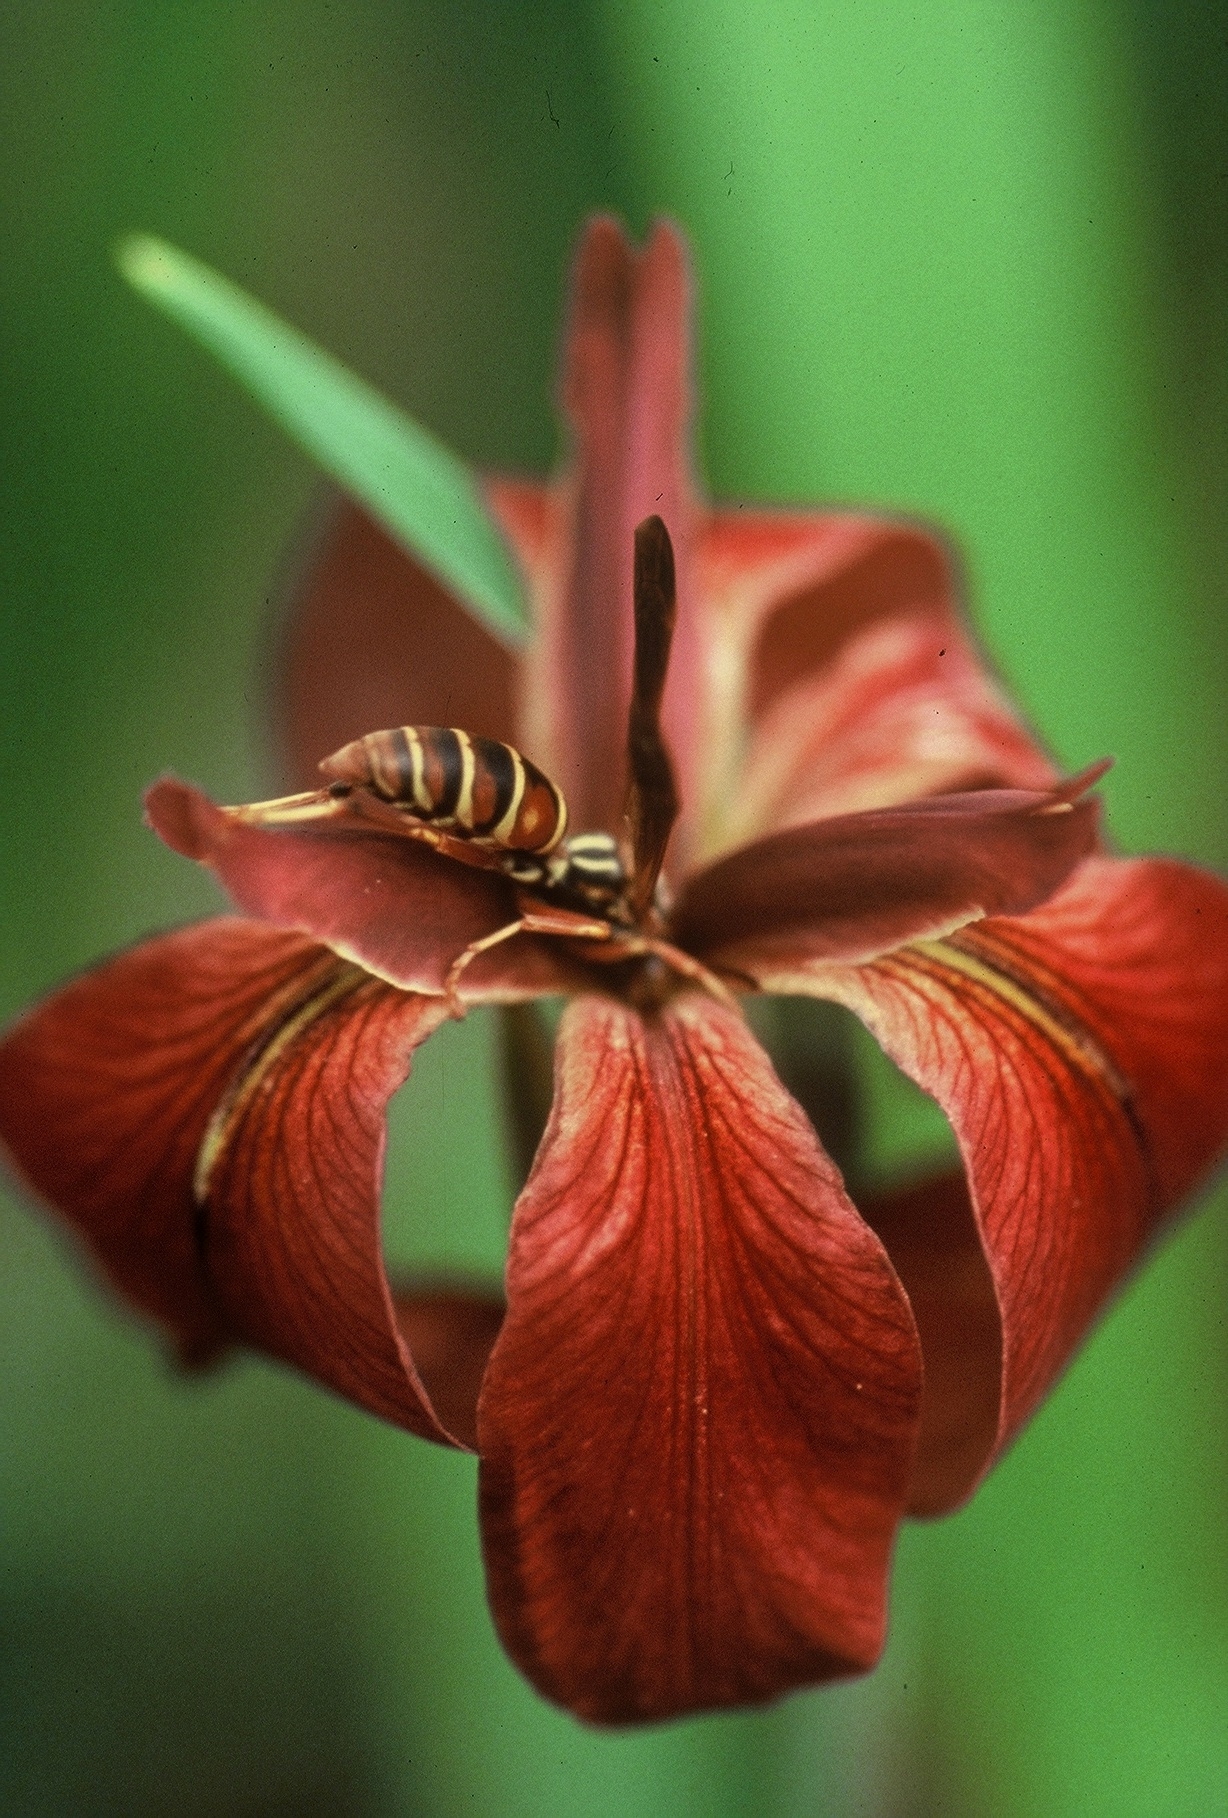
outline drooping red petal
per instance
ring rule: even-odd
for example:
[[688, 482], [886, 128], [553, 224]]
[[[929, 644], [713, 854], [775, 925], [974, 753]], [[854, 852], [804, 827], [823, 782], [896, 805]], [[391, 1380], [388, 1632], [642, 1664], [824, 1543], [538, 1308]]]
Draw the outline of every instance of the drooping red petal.
[[867, 958], [912, 940], [935, 937], [986, 915], [1022, 912], [1051, 895], [1094, 844], [1099, 808], [1094, 798], [1079, 799], [1100, 773], [1095, 770], [1046, 792], [984, 790], [924, 800], [902, 807], [849, 815], [771, 835], [718, 860], [688, 880], [673, 913], [674, 940], [718, 968], [741, 973], [759, 983], [813, 962]]
[[445, 1015], [441, 1001], [411, 996], [374, 981], [318, 943], [251, 922], [225, 918], [156, 938], [84, 975], [32, 1010], [0, 1040], [0, 1138], [20, 1177], [67, 1220], [124, 1297], [168, 1328], [186, 1362], [203, 1362], [229, 1342], [243, 1338], [305, 1370], [374, 1412], [435, 1440], [472, 1444], [480, 1376], [502, 1318], [502, 1297], [442, 1283], [414, 1284], [391, 1296], [380, 1255], [378, 1205], [387, 1099], [407, 1075], [412, 1050]]
[[[706, 779], [704, 850], [720, 849], [780, 826], [970, 785], [1037, 788], [1054, 780], [1054, 768], [1010, 708], [960, 618], [948, 553], [937, 539], [917, 526], [859, 515], [722, 509], [707, 518], [696, 560], [708, 639], [713, 651], [708, 748], [718, 756]], [[749, 750], [740, 735], [750, 725]]]
[[689, 413], [689, 282], [682, 239], [669, 224], [658, 223], [642, 253], [634, 251], [613, 219], [597, 216], [586, 227], [574, 269], [561, 398], [574, 437], [573, 462], [560, 481], [557, 587], [541, 600], [538, 644], [528, 655], [527, 691], [550, 728], [538, 736], [569, 802], [576, 827], [618, 829], [625, 777], [625, 743], [632, 660], [632, 560], [634, 527], [653, 512], [662, 516], [673, 539], [679, 579], [679, 633], [663, 715], [686, 795], [693, 744], [699, 629], [688, 609], [694, 505], [686, 454]]
[[633, 1721], [770, 1698], [796, 1685], [869, 1666], [882, 1647], [888, 1557], [908, 1482], [920, 1397], [919, 1351], [906, 1300], [878, 1242], [856, 1214], [811, 1129], [735, 1012], [693, 993], [647, 1019], [609, 1000], [582, 998], [566, 1012], [559, 1037], [556, 1104], [536, 1166], [515, 1213], [508, 1270], [508, 1311], [480, 1399], [481, 1501], [492, 1607], [508, 1650], [542, 1692], [593, 1721]]
[[[329, 826], [268, 829], [236, 819], [191, 786], [165, 777], [146, 793], [146, 813], [151, 825], [173, 849], [212, 868], [238, 907], [252, 917], [306, 933], [402, 989], [439, 994], [455, 959], [471, 944], [518, 919], [512, 886], [501, 874], [458, 864], [411, 839]], [[518, 936], [481, 955], [463, 974], [461, 995], [468, 1001], [510, 1001], [568, 989], [575, 976], [551, 947], [534, 937]]]
[[[225, 1104], [196, 1174], [202, 1238], [216, 1295], [235, 1335], [300, 1369], [369, 1411], [421, 1435], [445, 1443], [465, 1443], [471, 1435], [478, 1377], [498, 1323], [492, 1303], [470, 1296], [408, 1295], [399, 1306], [389, 1286], [380, 1248], [379, 1219], [387, 1102], [408, 1075], [413, 1050], [447, 1015], [441, 1001], [401, 992], [361, 975], [311, 1005], [307, 1019], [249, 1061]], [[428, 1369], [420, 1374], [411, 1346], [420, 1342]], [[428, 1384], [440, 1389], [443, 1407], [433, 1408]], [[454, 1432], [440, 1416], [446, 1411], [457, 1424]]]
[[300, 936], [229, 918], [152, 939], [75, 980], [26, 1014], [0, 1042], [0, 1135], [20, 1175], [82, 1235], [120, 1293], [167, 1326], [188, 1360], [202, 1360], [227, 1339], [227, 1328], [201, 1257], [192, 1188], [194, 1166], [210, 1119], [242, 1057], [321, 974], [339, 963], [327, 951]]
[[454, 724], [474, 733], [516, 744], [515, 709], [518, 660], [356, 504], [343, 497], [331, 503], [325, 524], [315, 533], [284, 608], [275, 657], [273, 713], [279, 765], [286, 788], [311, 789], [319, 786], [318, 762], [356, 737], [377, 729], [404, 724]]
[[[843, 1001], [869, 1024], [896, 1062], [941, 1102], [959, 1139], [1001, 1318], [1002, 1356], [998, 1417], [981, 1460], [965, 1452], [962, 1470], [931, 1476], [924, 1505], [931, 1513], [960, 1499], [1037, 1405], [1162, 1220], [1223, 1152], [1228, 1135], [1228, 888], [1208, 875], [1166, 860], [1092, 860], [1085, 862], [1058, 896], [1026, 917], [988, 921], [945, 941], [904, 949], [860, 968], [821, 967], [767, 982]], [[970, 1381], [970, 1397], [980, 1406], [985, 1382]]]

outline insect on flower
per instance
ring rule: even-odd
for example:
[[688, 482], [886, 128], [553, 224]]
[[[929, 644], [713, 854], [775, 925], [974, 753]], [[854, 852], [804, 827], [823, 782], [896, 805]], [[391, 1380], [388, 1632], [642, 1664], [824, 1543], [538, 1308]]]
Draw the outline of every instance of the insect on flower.
[[656, 515], [636, 527], [634, 571], [635, 667], [628, 745], [628, 782], [623, 818], [633, 848], [629, 864], [613, 834], [599, 831], [566, 836], [569, 812], [560, 788], [514, 747], [455, 728], [412, 726], [367, 733], [320, 762], [327, 789], [230, 810], [251, 825], [272, 828], [352, 820], [421, 843], [462, 864], [498, 871], [518, 886], [516, 918], [463, 948], [447, 974], [445, 996], [454, 1007], [457, 981], [476, 956], [519, 934], [535, 934], [603, 945], [599, 957], [605, 964], [651, 958], [667, 971], [729, 999], [725, 985], [695, 959], [661, 938], [665, 923], [655, 909], [661, 866], [679, 805], [672, 768], [658, 725], [676, 614], [675, 563], [669, 533]]
[[[384, 823], [409, 837], [419, 837], [462, 862], [498, 869], [515, 881], [562, 901], [581, 902], [616, 919], [628, 875], [616, 842], [610, 834], [594, 833], [565, 837], [568, 820], [566, 803], [558, 787], [516, 749], [504, 742], [472, 736], [460, 728], [396, 727], [365, 735], [320, 762], [333, 799], [344, 799], [352, 790], [365, 788], [402, 811], [403, 818]], [[427, 828], [457, 831], [452, 838], [436, 838]]]
[[421, 823], [458, 830], [459, 845], [450, 854], [470, 862], [469, 855], [487, 850], [505, 870], [505, 857], [517, 853], [544, 854], [553, 851], [564, 835], [567, 822], [566, 805], [558, 788], [512, 746], [493, 740], [472, 737], [460, 728], [401, 727], [368, 734], [321, 761], [320, 769], [331, 781], [329, 794], [342, 799], [354, 788], [369, 788], [383, 801], [396, 805]]
[[[485, 496], [519, 562], [535, 613], [531, 643], [515, 658], [357, 508], [344, 505], [301, 593], [286, 651], [283, 716], [290, 797], [228, 808], [168, 777], [146, 795], [148, 820], [170, 847], [210, 868], [239, 912], [143, 942], [38, 1004], [0, 1040], [0, 1132], [16, 1172], [78, 1231], [119, 1291], [196, 1362], [236, 1342], [258, 1347], [413, 1434], [476, 1452], [488, 1595], [503, 1645], [541, 1692], [592, 1722], [634, 1722], [752, 1702], [873, 1665], [884, 1643], [889, 1562], [900, 1521], [959, 1507], [1027, 1422], [1112, 1294], [1228, 1141], [1228, 888], [1193, 866], [1106, 854], [1092, 790], [1103, 764], [1063, 780], [988, 672], [959, 616], [944, 548], [920, 527], [847, 513], [722, 510], [700, 502], [688, 468], [688, 278], [680, 236], [662, 224], [638, 254], [611, 220], [586, 228], [574, 277], [563, 387], [573, 453], [554, 484], [489, 480]], [[552, 1111], [513, 1219], [502, 1288], [388, 1280], [378, 1238], [384, 1113], [421, 1043], [452, 1014], [561, 997]], [[740, 1000], [761, 992], [843, 1004], [947, 1113], [960, 1169], [855, 1198], [743, 1019]]]

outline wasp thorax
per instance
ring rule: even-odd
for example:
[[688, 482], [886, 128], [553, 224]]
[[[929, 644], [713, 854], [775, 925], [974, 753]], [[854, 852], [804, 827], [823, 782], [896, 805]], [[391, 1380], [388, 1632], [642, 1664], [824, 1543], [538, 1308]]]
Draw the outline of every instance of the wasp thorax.
[[597, 892], [618, 893], [627, 882], [627, 870], [617, 842], [609, 833], [600, 832], [574, 835], [564, 842], [559, 856], [564, 868], [561, 880], [577, 888], [586, 888]]
[[452, 728], [409, 726], [373, 732], [348, 744], [321, 762], [320, 769], [333, 787], [362, 787], [421, 821], [453, 830], [461, 837], [493, 851], [549, 853], [558, 846], [566, 830], [567, 812], [563, 795], [540, 769], [509, 745]]
[[513, 881], [566, 904], [605, 916], [622, 907], [629, 875], [617, 841], [609, 833], [597, 832], [571, 836], [554, 853], [543, 855], [509, 853], [502, 868]]

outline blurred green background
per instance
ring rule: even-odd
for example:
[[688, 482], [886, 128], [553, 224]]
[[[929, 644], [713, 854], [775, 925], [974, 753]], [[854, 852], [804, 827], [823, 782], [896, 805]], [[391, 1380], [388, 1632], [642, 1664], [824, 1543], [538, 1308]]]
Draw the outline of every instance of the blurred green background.
[[[1228, 654], [1223, 597], [1228, 466], [1228, 14], [1203, 0], [751, 0], [503, 0], [161, 0], [12, 0], [0, 11], [2, 327], [0, 1007], [6, 1014], [100, 952], [214, 905], [206, 883], [141, 829], [138, 792], [163, 767], [242, 800], [268, 775], [259, 722], [269, 599], [317, 477], [210, 363], [113, 277], [108, 245], [131, 227], [164, 234], [250, 287], [482, 465], [544, 470], [557, 446], [549, 393], [565, 259], [585, 210], [671, 211], [691, 232], [701, 286], [701, 452], [712, 491], [745, 498], [878, 504], [935, 518], [960, 542], [978, 624], [1035, 719], [1069, 765], [1117, 754], [1105, 794], [1121, 841], [1228, 862]], [[1228, 1274], [1223, 1197], [1174, 1237], [1103, 1325], [1048, 1408], [965, 1514], [903, 1536], [888, 1657], [872, 1679], [763, 1712], [624, 1737], [589, 1733], [538, 1702], [499, 1655], [483, 1609], [470, 1462], [411, 1441], [254, 1361], [187, 1385], [95, 1289], [57, 1234], [14, 1202], [0, 1207], [0, 1812], [129, 1818], [741, 1816], [748, 1818], [1110, 1818], [1228, 1811]], [[486, 1027], [476, 1018], [431, 1045], [395, 1122], [389, 1197], [393, 1251], [497, 1267], [509, 1195]], [[867, 1074], [880, 1153], [907, 1150], [914, 1126], [890, 1079]]]

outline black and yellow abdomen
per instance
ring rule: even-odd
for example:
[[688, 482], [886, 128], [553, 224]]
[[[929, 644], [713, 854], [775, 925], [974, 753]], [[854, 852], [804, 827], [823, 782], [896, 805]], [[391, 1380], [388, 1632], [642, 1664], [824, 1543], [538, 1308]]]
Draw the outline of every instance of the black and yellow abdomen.
[[416, 726], [376, 731], [350, 743], [320, 763], [321, 771], [333, 786], [365, 787], [423, 821], [451, 829], [477, 844], [496, 850], [549, 853], [561, 842], [567, 826], [567, 807], [561, 792], [540, 769], [509, 745], [451, 728]]

